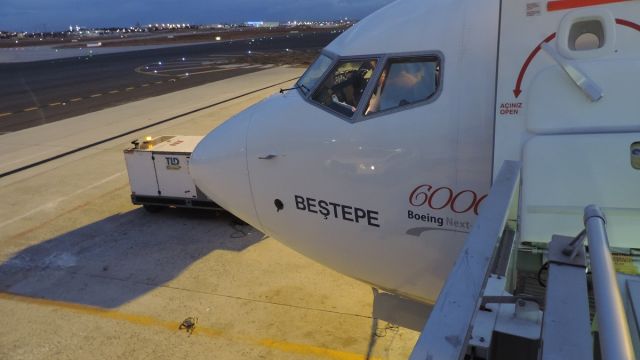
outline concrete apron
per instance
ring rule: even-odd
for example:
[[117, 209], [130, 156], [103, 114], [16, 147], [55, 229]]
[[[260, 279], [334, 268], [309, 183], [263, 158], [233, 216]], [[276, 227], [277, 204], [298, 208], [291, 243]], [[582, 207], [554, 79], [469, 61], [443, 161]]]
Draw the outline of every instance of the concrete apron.
[[[371, 319], [372, 291], [368, 286], [315, 263], [249, 227], [234, 224], [230, 216], [203, 211], [170, 210], [152, 215], [129, 202], [129, 187], [122, 152], [133, 137], [168, 134], [203, 135], [234, 114], [279, 90], [277, 86], [234, 100], [0, 179], [0, 317], [5, 325], [0, 328], [0, 359], [98, 358], [289, 359], [363, 359], [367, 353], [373, 358], [407, 358], [419, 334]], [[274, 68], [33, 128], [0, 136], [0, 165], [4, 171], [131, 129], [301, 75], [302, 69]], [[195, 330], [190, 334], [178, 327], [186, 317], [198, 318]]]

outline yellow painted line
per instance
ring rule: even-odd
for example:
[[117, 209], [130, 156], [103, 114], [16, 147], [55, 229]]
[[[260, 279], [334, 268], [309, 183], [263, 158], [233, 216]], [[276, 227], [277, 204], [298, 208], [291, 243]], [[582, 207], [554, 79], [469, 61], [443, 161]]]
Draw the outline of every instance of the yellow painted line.
[[[279, 350], [285, 352], [319, 356], [330, 359], [351, 360], [364, 360], [365, 358], [363, 355], [313, 346], [304, 344], [299, 344], [267, 339], [263, 339], [258, 342], [262, 346]], [[377, 359], [371, 357], [368, 359]]]
[[76, 102], [82, 100], [82, 98], [74, 98], [69, 100], [71, 101], [69, 102]]
[[126, 91], [130, 91], [136, 88], [134, 87], [128, 87], [124, 90]]
[[149, 86], [149, 84], [142, 84], [141, 87], [145, 87]]
[[116, 311], [79, 304], [51, 300], [12, 294], [8, 293], [0, 292], [0, 299], [8, 300], [16, 302], [52, 307], [68, 310], [78, 313], [96, 316], [104, 318], [120, 320], [139, 325], [154, 326], [173, 330], [177, 329], [176, 323], [172, 322], [159, 320], [152, 317], [128, 314]]
[[99, 94], [94, 94], [89, 97], [93, 98], [102, 96], [102, 93], [97, 93]]
[[39, 109], [38, 107], [32, 107], [28, 108], [22, 110], [25, 112], [27, 112]]
[[7, 115], [11, 115], [14, 113], [8, 112], [4, 112], [6, 113], [0, 113], [0, 117], [9, 116]]
[[120, 93], [119, 92], [119, 90], [113, 90], [111, 91], [107, 92], [110, 94]]
[[54, 102], [56, 103], [51, 103], [47, 105], [49, 106], [56, 106], [61, 105], [61, 102]]
[[[175, 332], [179, 330], [180, 321], [168, 321], [149, 316], [139, 315], [80, 304], [19, 295], [4, 292], [0, 292], [0, 300], [4, 300], [65, 310], [76, 313], [86, 315], [107, 319], [121, 321], [136, 325], [148, 327], [159, 328]], [[285, 352], [319, 356], [327, 359], [344, 360], [365, 360], [364, 355], [320, 347], [316, 346], [269, 339], [256, 339], [243, 336], [238, 336], [226, 335], [223, 330], [207, 327], [198, 324], [195, 329], [192, 335], [201, 335], [211, 337], [223, 337], [251, 345], [257, 345]], [[376, 360], [374, 357], [369, 359]]]

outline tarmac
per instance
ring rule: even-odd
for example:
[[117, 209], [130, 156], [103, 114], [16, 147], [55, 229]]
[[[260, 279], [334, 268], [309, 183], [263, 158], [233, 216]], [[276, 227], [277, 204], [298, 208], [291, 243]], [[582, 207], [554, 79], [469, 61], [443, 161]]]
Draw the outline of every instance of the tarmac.
[[[372, 290], [368, 285], [342, 275], [312, 261], [246, 225], [238, 225], [231, 216], [214, 212], [172, 209], [152, 214], [130, 203], [128, 179], [122, 152], [134, 138], [150, 135], [204, 135], [236, 113], [293, 82], [254, 91], [300, 76], [301, 68], [275, 67], [39, 126], [0, 136], [0, 173], [25, 169], [0, 178], [0, 316], [0, 359], [85, 359], [122, 358], [145, 359], [407, 359], [419, 333], [372, 318]], [[197, 324], [191, 333], [179, 326], [188, 318]], [[146, 126], [151, 127], [109, 140], [104, 140]], [[201, 107], [206, 109], [180, 116]]]

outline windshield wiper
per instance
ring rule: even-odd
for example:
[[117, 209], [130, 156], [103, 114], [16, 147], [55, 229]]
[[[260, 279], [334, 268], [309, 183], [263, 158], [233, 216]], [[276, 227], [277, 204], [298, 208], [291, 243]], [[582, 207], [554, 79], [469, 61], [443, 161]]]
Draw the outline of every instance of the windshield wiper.
[[300, 83], [301, 84], [296, 84], [294, 87], [290, 88], [283, 89], [281, 88], [279, 92], [282, 94], [283, 93], [287, 91], [298, 89], [302, 89], [305, 94], [311, 90], [306, 86], [304, 84]]

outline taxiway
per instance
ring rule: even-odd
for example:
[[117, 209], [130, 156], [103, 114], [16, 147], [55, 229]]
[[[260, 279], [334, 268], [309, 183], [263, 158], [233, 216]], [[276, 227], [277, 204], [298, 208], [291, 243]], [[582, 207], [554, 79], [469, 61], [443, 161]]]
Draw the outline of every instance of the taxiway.
[[3, 85], [0, 89], [0, 134], [16, 131], [126, 103], [209, 83], [264, 69], [267, 65], [237, 62], [236, 57], [246, 58], [260, 53], [286, 53], [291, 50], [321, 49], [338, 34], [318, 32], [294, 34], [277, 37], [267, 37], [226, 42], [179, 46], [111, 54], [10, 64], [0, 64], [0, 75]]

